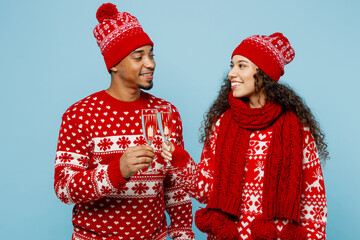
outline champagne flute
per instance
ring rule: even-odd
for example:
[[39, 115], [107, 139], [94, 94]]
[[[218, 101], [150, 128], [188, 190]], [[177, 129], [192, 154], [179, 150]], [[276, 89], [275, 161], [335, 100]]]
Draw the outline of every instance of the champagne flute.
[[[157, 123], [157, 113], [156, 109], [142, 109], [142, 116], [141, 114], [142, 120], [142, 127], [144, 136], [148, 146], [150, 146], [152, 143], [155, 137], [157, 129], [158, 124]], [[150, 164], [146, 172], [150, 173], [153, 172], [153, 168], [152, 168], [151, 164]], [[155, 162], [155, 157], [154, 160]]]
[[[170, 104], [166, 105], [162, 105], [158, 106], [155, 107], [157, 111], [158, 117], [158, 122], [160, 118], [161, 124], [159, 122], [159, 125], [160, 131], [166, 145], [167, 144], [168, 146], [168, 141], [171, 135], [172, 124], [172, 120], [171, 105]], [[168, 161], [166, 167], [169, 168], [171, 167], [171, 163], [169, 162]]]

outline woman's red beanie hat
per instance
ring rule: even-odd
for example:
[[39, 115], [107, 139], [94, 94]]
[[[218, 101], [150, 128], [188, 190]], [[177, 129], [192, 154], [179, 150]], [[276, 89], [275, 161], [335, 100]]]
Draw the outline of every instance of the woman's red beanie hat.
[[284, 73], [284, 66], [289, 63], [294, 59], [295, 55], [294, 49], [290, 45], [288, 39], [281, 33], [275, 33], [269, 36], [261, 35], [255, 35], [247, 38], [243, 40], [240, 44], [233, 52], [232, 57], [235, 55], [240, 55], [245, 57], [252, 61], [255, 64], [273, 80], [277, 82]]

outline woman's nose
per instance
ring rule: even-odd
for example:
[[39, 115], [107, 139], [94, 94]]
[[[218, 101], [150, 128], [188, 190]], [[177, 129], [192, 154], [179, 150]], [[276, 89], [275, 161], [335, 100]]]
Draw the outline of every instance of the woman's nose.
[[228, 76], [229, 80], [230, 80], [235, 77], [235, 73], [234, 73], [233, 69], [231, 69], [228, 74]]

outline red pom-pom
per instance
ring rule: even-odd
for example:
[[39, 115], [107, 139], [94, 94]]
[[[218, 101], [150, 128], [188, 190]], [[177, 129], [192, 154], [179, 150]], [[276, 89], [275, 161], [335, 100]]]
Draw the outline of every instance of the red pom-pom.
[[118, 11], [115, 5], [111, 3], [104, 3], [106, 4], [102, 4], [97, 11], [96, 16], [96, 17], [100, 24], [103, 20], [107, 19], [110, 19], [114, 17], [118, 12]]
[[229, 216], [222, 212], [217, 210], [207, 209], [201, 209], [196, 212], [195, 217], [195, 224], [198, 229], [203, 232], [215, 235], [217, 239], [236, 240], [239, 234], [235, 222], [231, 220]]
[[273, 221], [268, 221], [261, 219], [255, 219], [251, 224], [251, 236], [253, 240], [276, 240], [277, 238], [277, 232], [275, 224]]
[[211, 217], [212, 217], [210, 213], [208, 212], [206, 208], [203, 208], [196, 211], [195, 216], [195, 224], [198, 229], [203, 232], [208, 233], [211, 231], [211, 226], [210, 228], [211, 222]]
[[281, 240], [306, 240], [307, 238], [307, 236], [306, 231], [304, 227], [300, 225], [295, 225], [295, 224], [290, 222], [290, 223], [287, 224], [281, 232], [280, 235]]

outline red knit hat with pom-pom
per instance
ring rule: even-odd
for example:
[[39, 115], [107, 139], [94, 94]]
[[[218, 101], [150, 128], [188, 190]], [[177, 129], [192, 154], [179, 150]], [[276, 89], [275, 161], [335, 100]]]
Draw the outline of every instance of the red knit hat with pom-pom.
[[126, 12], [119, 12], [114, 4], [106, 3], [99, 7], [95, 16], [100, 23], [95, 27], [93, 32], [105, 61], [106, 66], [109, 72], [111, 68], [117, 64], [134, 50], [142, 46], [149, 45], [153, 46], [153, 43], [147, 34], [143, 31], [142, 27], [138, 21], [137, 18]]
[[284, 69], [285, 65], [291, 62], [295, 58], [295, 53], [288, 40], [282, 33], [275, 33], [269, 36], [261, 35], [255, 35], [247, 38], [243, 40], [237, 48], [233, 51], [232, 57], [235, 55], [240, 55], [245, 57], [252, 61], [255, 64], [273, 80], [277, 82], [284, 73]]

